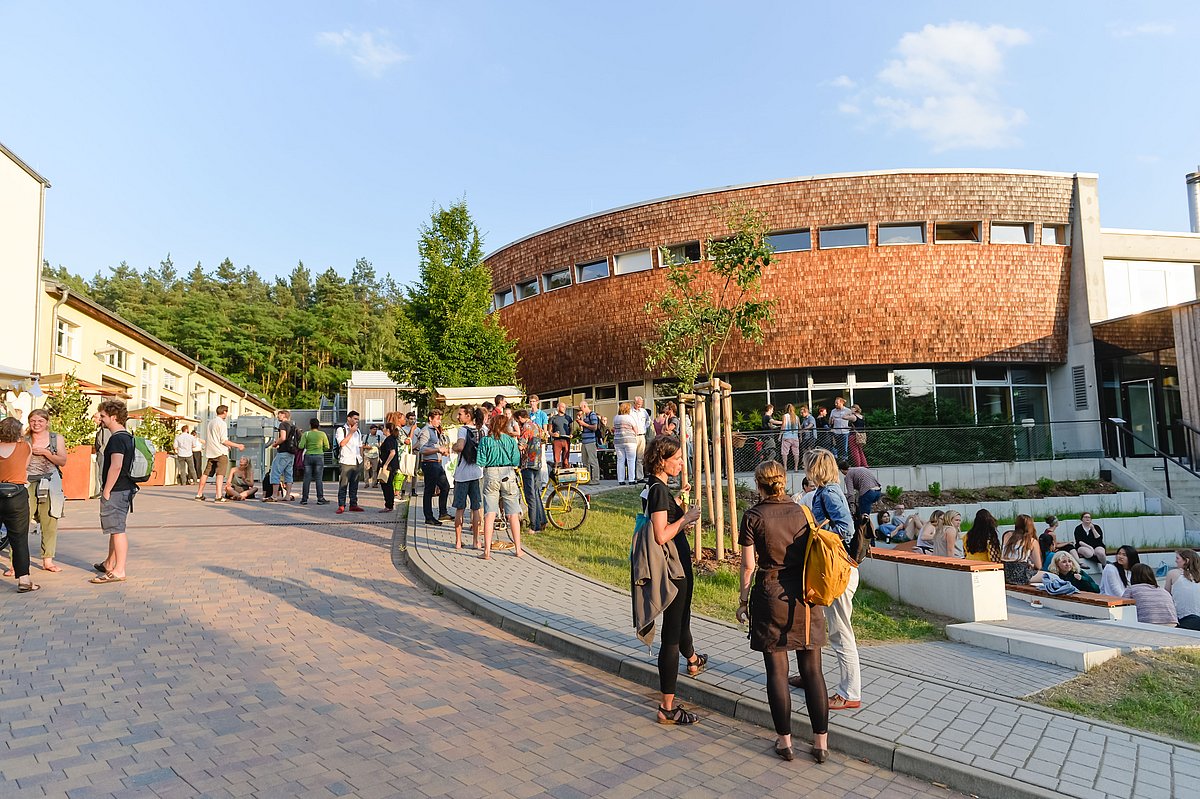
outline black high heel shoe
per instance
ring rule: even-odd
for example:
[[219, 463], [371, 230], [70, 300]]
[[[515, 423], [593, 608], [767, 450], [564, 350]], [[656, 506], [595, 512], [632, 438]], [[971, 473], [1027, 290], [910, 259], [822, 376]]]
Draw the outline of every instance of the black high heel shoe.
[[816, 763], [821, 764], [825, 763], [828, 758], [828, 749], [820, 749], [813, 747], [811, 751], [811, 755]]

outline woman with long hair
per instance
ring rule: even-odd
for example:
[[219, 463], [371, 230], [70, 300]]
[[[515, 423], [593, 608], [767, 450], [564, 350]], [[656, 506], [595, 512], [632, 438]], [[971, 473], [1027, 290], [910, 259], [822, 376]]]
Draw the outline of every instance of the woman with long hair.
[[827, 759], [828, 702], [821, 664], [821, 650], [825, 637], [824, 612], [806, 602], [804, 573], [809, 527], [804, 508], [789, 500], [786, 470], [780, 462], [768, 461], [758, 466], [754, 474], [760, 501], [744, 512], [738, 537], [741, 548], [741, 590], [737, 619], [750, 627], [750, 648], [763, 654], [767, 684], [767, 696], [776, 735], [775, 753], [786, 761], [794, 758], [791, 731], [791, 695], [788, 678], [788, 651], [794, 651], [814, 737], [812, 756], [820, 764]]
[[934, 547], [934, 538], [945, 514], [944, 510], [935, 510], [930, 514], [930, 518], [922, 527], [915, 544], [914, 551], [924, 554], [932, 554]]
[[959, 511], [951, 509], [945, 512], [940, 523], [937, 528], [933, 538], [933, 555], [945, 557], [956, 557], [961, 533], [962, 516]]
[[1022, 585], [1031, 583], [1040, 578], [1040, 568], [1042, 560], [1035, 527], [1032, 518], [1026, 514], [1021, 514], [1016, 517], [1014, 530], [1005, 534], [1002, 540], [1001, 558], [1004, 568], [1006, 584]]
[[1131, 583], [1124, 593], [1123, 598], [1134, 599], [1138, 623], [1155, 624], [1173, 627], [1177, 626], [1178, 618], [1175, 606], [1171, 594], [1159, 587], [1153, 570], [1148, 564], [1138, 563], [1130, 569]]
[[40, 524], [42, 570], [49, 572], [62, 572], [61, 568], [53, 562], [56, 550], [58, 515], [61, 516], [65, 499], [62, 488], [61, 471], [67, 460], [67, 450], [63, 435], [49, 431], [50, 413], [44, 409], [34, 409], [28, 414], [28, 433], [25, 440], [33, 450], [28, 466], [28, 491], [31, 517], [30, 522]]
[[1113, 562], [1105, 565], [1102, 574], [1100, 585], [1100, 593], [1111, 596], [1121, 597], [1131, 584], [1131, 569], [1141, 562], [1137, 549], [1128, 545], [1123, 545], [1118, 548]]
[[379, 513], [386, 513], [394, 510], [395, 492], [393, 476], [399, 465], [398, 458], [399, 453], [398, 428], [394, 422], [388, 420], [384, 426], [385, 436], [379, 447], [379, 463], [380, 485], [386, 506]]
[[1093, 524], [1093, 518], [1091, 512], [1086, 512], [1081, 515], [1081, 522], [1075, 529], [1074, 534], [1076, 555], [1081, 561], [1087, 559], [1095, 560], [1102, 569], [1107, 564], [1107, 556], [1101, 526]]
[[964, 557], [968, 559], [987, 562], [1002, 562], [1000, 542], [998, 536], [996, 519], [987, 509], [981, 509], [977, 512], [970, 529], [966, 535], [964, 545]]
[[[696, 652], [690, 627], [691, 605], [694, 582], [692, 555], [687, 529], [699, 519], [700, 512], [695, 506], [685, 511], [668, 487], [668, 482], [680, 475], [683, 467], [683, 454], [678, 437], [667, 435], [656, 436], [646, 447], [644, 470], [648, 481], [643, 510], [649, 521], [649, 531], [656, 545], [674, 547], [683, 572], [683, 579], [673, 580], [676, 591], [674, 599], [663, 609], [658, 660], [659, 685], [662, 698], [657, 710], [657, 721], [661, 724], [694, 724], [699, 717], [674, 703], [681, 655], [686, 659], [688, 676], [696, 676], [707, 667], [708, 656]], [[681, 488], [684, 496], [691, 486], [685, 482]]]
[[238, 459], [237, 465], [232, 471], [225, 489], [227, 498], [237, 501], [242, 501], [253, 498], [258, 490], [254, 485], [255, 481], [252, 464], [249, 457], [243, 456]]
[[854, 415], [851, 422], [852, 432], [849, 439], [849, 454], [851, 465], [858, 467], [869, 467], [865, 453], [865, 445], [867, 438], [865, 419], [860, 405], [854, 404], [850, 407]]
[[1180, 627], [1192, 630], [1200, 630], [1200, 557], [1195, 550], [1183, 548], [1176, 551], [1176, 569], [1170, 572], [1164, 586], [1171, 594], [1175, 604]]
[[792, 468], [791, 464], [794, 462], [794, 468], [799, 469], [801, 464], [800, 451], [800, 420], [796, 413], [792, 403], [788, 403], [785, 407], [782, 423], [781, 454], [781, 461], [786, 471]]
[[520, 524], [522, 512], [519, 485], [520, 448], [516, 437], [511, 431], [509, 418], [502, 413], [496, 413], [488, 421], [488, 433], [481, 438], [477, 452], [477, 463], [483, 470], [484, 548], [481, 559], [491, 559], [492, 541], [497, 514], [502, 511], [508, 519], [515, 557], [523, 557], [524, 553], [521, 545]]
[[1083, 571], [1080, 563], [1073, 553], [1067, 550], [1061, 550], [1053, 553], [1050, 563], [1049, 572], [1054, 576], [1067, 581], [1079, 591], [1098, 593], [1099, 588], [1091, 577]]
[[[853, 709], [861, 707], [861, 676], [856, 640], [851, 620], [853, 609], [853, 598], [859, 583], [859, 570], [852, 566], [850, 579], [845, 592], [829, 606], [825, 610], [828, 641], [838, 663], [840, 679], [836, 692], [829, 698], [829, 709], [834, 710]], [[840, 484], [840, 471], [833, 453], [825, 448], [812, 449], [806, 454], [804, 466], [806, 474], [817, 487], [813, 498], [812, 511], [817, 522], [827, 522], [827, 528], [841, 537], [848, 553], [854, 531], [853, 520], [845, 494]], [[803, 679], [799, 675], [790, 681], [793, 686], [803, 687]]]
[[1072, 549], [1073, 545], [1068, 544], [1058, 545], [1056, 537], [1056, 532], [1059, 522], [1058, 517], [1052, 514], [1045, 517], [1046, 529], [1037, 537], [1043, 557], [1043, 568], [1049, 570], [1053, 556], [1057, 551], [1062, 550]]
[[636, 483], [637, 461], [638, 424], [632, 413], [632, 404], [628, 401], [624, 401], [619, 404], [618, 413], [612, 420], [613, 445], [616, 452], [617, 477], [619, 486], [630, 485]]
[[30, 576], [30, 562], [28, 540], [30, 505], [28, 490], [28, 466], [32, 453], [31, 444], [21, 440], [22, 422], [13, 416], [0, 421], [0, 523], [5, 527], [12, 555], [11, 568], [4, 573], [6, 577], [16, 576], [18, 583], [18, 592], [25, 593], [40, 590], [40, 585], [33, 583]]

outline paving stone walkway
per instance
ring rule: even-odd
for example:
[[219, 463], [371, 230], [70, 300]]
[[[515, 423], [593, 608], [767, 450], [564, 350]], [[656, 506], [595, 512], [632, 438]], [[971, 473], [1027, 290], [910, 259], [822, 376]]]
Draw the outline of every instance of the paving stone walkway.
[[[891, 767], [984, 795], [1003, 796], [1065, 795], [1090, 799], [1131, 799], [1193, 796], [1200, 781], [1200, 748], [1040, 707], [1019, 698], [1077, 675], [1071, 670], [957, 643], [942, 642], [862, 647], [864, 707], [832, 716], [831, 739], [837, 748]], [[478, 559], [473, 551], [453, 549], [453, 529], [424, 526], [416, 513], [408, 526], [407, 552], [413, 566], [429, 580], [454, 591], [461, 602], [506, 624], [534, 631], [543, 630], [567, 649], [581, 641], [584, 656], [613, 668], [648, 675], [655, 659], [633, 636], [628, 593], [585, 578], [535, 556], [516, 559], [509, 553], [497, 553], [491, 563]], [[744, 634], [736, 627], [712, 620], [694, 619], [693, 629], [698, 649], [710, 655], [710, 666], [693, 692], [741, 716], [763, 718], [765, 682], [761, 656], [750, 651]], [[832, 656], [825, 658], [827, 678], [834, 673]]]
[[129, 581], [98, 587], [86, 583], [107, 542], [98, 529], [96, 502], [71, 502], [59, 539], [60, 574], [33, 571], [42, 591], [19, 596], [7, 580], [0, 598], [7, 622], [0, 646], [0, 797], [417, 797], [557, 797], [757, 797], [780, 794], [840, 797], [950, 797], [950, 791], [838, 754], [822, 767], [802, 760], [785, 765], [768, 753], [772, 738], [756, 725], [710, 713], [695, 729], [671, 728], [653, 724], [651, 692], [496, 628], [414, 582], [393, 562], [393, 516], [378, 514], [379, 495], [366, 495], [367, 513], [335, 517], [332, 506], [194, 503], [187, 489], [153, 488], [139, 494], [131, 520]]

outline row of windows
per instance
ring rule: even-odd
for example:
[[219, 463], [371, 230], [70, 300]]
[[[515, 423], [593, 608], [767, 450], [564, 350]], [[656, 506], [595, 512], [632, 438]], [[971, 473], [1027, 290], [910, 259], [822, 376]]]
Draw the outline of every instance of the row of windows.
[[[598, 259], [551, 271], [496, 292], [492, 308], [499, 309], [541, 293], [609, 277], [651, 270], [655, 265], [664, 266], [662, 258], [649, 248], [614, 255], [611, 273], [608, 258]], [[869, 224], [822, 227], [816, 230], [816, 241], [812, 228], [801, 228], [770, 233], [765, 237], [775, 252], [796, 252], [870, 246]], [[899, 222], [876, 224], [876, 246], [917, 245], [929, 243], [928, 224], [924, 222]], [[936, 244], [982, 243], [984, 222], [978, 221], [934, 222], [932, 240]], [[1035, 240], [1035, 222], [992, 221], [987, 224], [990, 244], [1033, 244]], [[700, 241], [691, 241], [665, 247], [671, 259], [676, 262], [699, 262], [702, 256]], [[1069, 225], [1044, 223], [1040, 227], [1042, 245], [1064, 246], [1069, 243]]]

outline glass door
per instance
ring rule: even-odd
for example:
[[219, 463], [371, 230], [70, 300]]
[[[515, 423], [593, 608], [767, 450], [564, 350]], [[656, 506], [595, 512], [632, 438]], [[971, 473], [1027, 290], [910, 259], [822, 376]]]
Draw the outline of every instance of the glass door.
[[1154, 450], [1143, 441], [1158, 447], [1158, 434], [1155, 410], [1155, 387], [1153, 378], [1122, 382], [1122, 391], [1128, 426], [1138, 438], [1131, 439], [1128, 454], [1133, 455], [1152, 455]]

